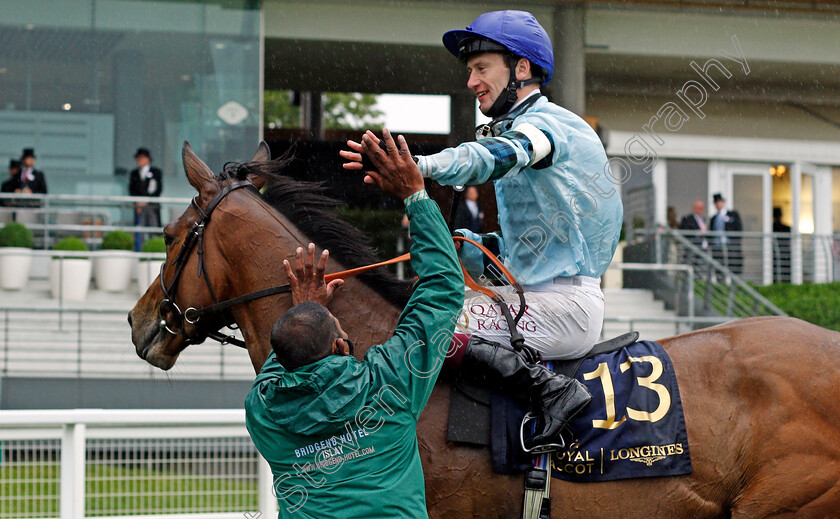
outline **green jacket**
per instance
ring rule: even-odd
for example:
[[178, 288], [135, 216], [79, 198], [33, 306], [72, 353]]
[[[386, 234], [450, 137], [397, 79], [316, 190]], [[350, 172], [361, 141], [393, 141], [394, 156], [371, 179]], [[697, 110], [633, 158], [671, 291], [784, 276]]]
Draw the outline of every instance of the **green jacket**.
[[401, 315], [393, 337], [384, 344], [371, 347], [362, 363], [352, 357], [332, 356], [290, 372], [283, 368], [271, 353], [246, 398], [246, 426], [256, 446], [271, 466], [281, 517], [308, 518], [408, 518], [427, 517], [423, 475], [415, 430], [416, 422], [431, 393], [449, 345], [456, 318], [464, 301], [464, 282], [451, 237], [435, 202], [427, 198], [408, 203], [406, 211], [411, 221], [412, 265], [419, 278], [411, 298]]

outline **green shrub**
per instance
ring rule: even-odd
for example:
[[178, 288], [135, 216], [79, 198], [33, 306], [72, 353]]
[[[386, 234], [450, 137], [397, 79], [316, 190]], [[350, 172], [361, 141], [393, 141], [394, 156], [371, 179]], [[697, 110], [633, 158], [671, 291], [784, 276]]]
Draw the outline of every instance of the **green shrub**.
[[155, 237], [147, 240], [142, 244], [141, 248], [141, 252], [146, 253], [166, 253], [166, 247], [165, 242], [163, 237]]
[[88, 251], [89, 249], [85, 243], [79, 237], [66, 237], [62, 239], [53, 246], [53, 250], [60, 251]]
[[103, 238], [101, 248], [101, 250], [121, 250], [130, 251], [134, 249], [134, 240], [131, 234], [124, 231], [114, 230], [106, 233]]
[[8, 247], [33, 248], [34, 241], [31, 231], [22, 224], [15, 222], [8, 222], [0, 231], [0, 247]]
[[[85, 243], [79, 238], [70, 236], [62, 239], [53, 246], [52, 250], [59, 251], [89, 251], [89, 249]], [[75, 256], [69, 259], [90, 259], [86, 257], [75, 257]], [[53, 256], [53, 259], [62, 259], [58, 256]]]
[[831, 330], [840, 331], [840, 282], [830, 283], [794, 285], [788, 284], [777, 284], [755, 287], [757, 291], [789, 315]]

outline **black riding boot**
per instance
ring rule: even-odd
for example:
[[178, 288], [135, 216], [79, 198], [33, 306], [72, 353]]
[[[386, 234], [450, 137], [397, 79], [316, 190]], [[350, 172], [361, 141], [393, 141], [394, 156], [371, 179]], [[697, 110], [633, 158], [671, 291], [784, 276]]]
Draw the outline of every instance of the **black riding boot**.
[[585, 386], [575, 379], [554, 373], [539, 364], [527, 364], [518, 353], [495, 342], [488, 341], [480, 337], [471, 336], [461, 363], [462, 370], [475, 376], [484, 375], [491, 384], [500, 384], [503, 390], [528, 397], [538, 418], [537, 424], [543, 424], [542, 429], [537, 431], [529, 443], [538, 446], [554, 443], [563, 444], [560, 434], [570, 419], [583, 409], [593, 399]]

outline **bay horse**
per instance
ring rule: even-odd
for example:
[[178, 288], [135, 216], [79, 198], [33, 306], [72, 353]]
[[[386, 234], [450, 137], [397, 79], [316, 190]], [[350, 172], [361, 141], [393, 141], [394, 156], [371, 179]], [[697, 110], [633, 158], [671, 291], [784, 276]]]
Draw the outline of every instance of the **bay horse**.
[[[799, 517], [837, 517], [840, 510], [840, 334], [792, 318], [768, 317], [747, 319], [660, 340], [672, 359], [682, 396], [693, 468], [691, 475], [583, 484], [552, 480], [551, 491], [553, 517], [652, 517], [685, 518], [794, 516]], [[361, 233], [334, 215], [335, 202], [319, 194], [312, 184], [297, 182], [274, 174], [283, 164], [269, 161], [268, 147], [263, 142], [252, 162], [238, 168], [236, 174], [215, 176], [185, 142], [183, 157], [188, 180], [198, 193], [189, 209], [166, 226], [167, 262], [161, 276], [172, 285], [173, 263], [190, 231], [214, 201], [218, 203], [210, 220], [204, 220], [203, 255], [194, 251], [182, 260], [184, 276], [168, 290], [176, 305], [159, 306], [164, 297], [164, 286], [156, 279], [128, 315], [137, 354], [159, 369], [171, 369], [183, 348], [202, 339], [206, 323], [184, 324], [179, 336], [158, 327], [181, 308], [213, 305], [214, 297], [223, 301], [270, 286], [286, 284], [281, 260], [293, 258], [295, 248], [313, 242], [331, 251], [328, 273], [375, 262], [375, 256], [361, 244]], [[416, 427], [425, 475], [428, 513], [432, 518], [511, 518], [520, 514], [523, 489], [522, 477], [494, 474], [487, 449], [447, 443], [446, 436], [450, 384], [440, 380]], [[360, 360], [369, 346], [384, 342], [393, 331], [409, 287], [384, 272], [347, 280], [330, 307], [357, 346], [356, 355]], [[269, 333], [276, 319], [291, 306], [289, 294], [279, 294], [230, 307], [213, 327], [229, 319], [239, 326], [256, 373], [270, 352]], [[237, 188], [250, 182], [259, 187], [268, 178], [266, 193]]]

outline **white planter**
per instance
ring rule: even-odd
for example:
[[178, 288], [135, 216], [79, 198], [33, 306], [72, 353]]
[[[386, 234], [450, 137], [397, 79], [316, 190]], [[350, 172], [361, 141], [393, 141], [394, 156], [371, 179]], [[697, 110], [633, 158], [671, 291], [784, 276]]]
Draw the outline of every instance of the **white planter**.
[[32, 259], [32, 252], [30, 248], [4, 247], [0, 249], [0, 287], [4, 290], [21, 290], [26, 284], [28, 280], [30, 272]]
[[126, 290], [130, 283], [134, 264], [136, 260], [134, 253], [132, 251], [110, 250], [106, 250], [97, 252], [94, 258], [94, 278], [98, 289], [110, 292], [121, 292]]
[[88, 291], [90, 283], [92, 264], [90, 259], [67, 258], [69, 259], [52, 259], [50, 263], [50, 283], [51, 293], [53, 298], [60, 298], [67, 301], [84, 301]]
[[138, 261], [137, 275], [138, 291], [140, 295], [143, 295], [148, 289], [150, 285], [160, 273], [160, 268], [163, 261], [155, 260], [147, 261]]

